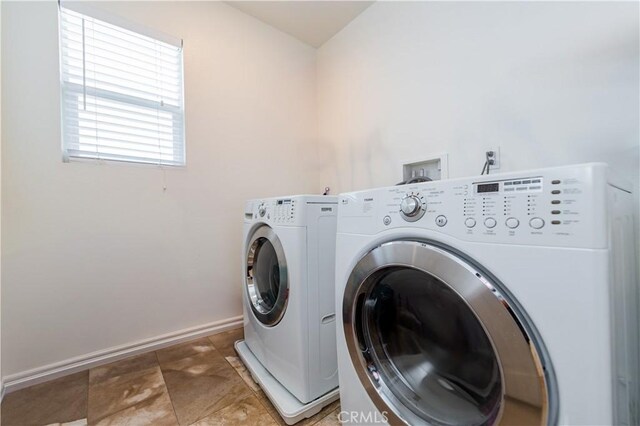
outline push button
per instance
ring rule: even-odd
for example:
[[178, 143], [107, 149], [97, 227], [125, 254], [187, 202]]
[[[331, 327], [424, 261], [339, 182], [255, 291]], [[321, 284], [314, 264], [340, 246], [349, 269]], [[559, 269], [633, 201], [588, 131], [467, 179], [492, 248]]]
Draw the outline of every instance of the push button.
[[561, 224], [561, 221], [559, 220], [554, 220], [550, 222], [554, 225], [558, 225]]
[[487, 228], [491, 228], [490, 229], [495, 227], [497, 223], [495, 219], [490, 217], [485, 219], [484, 223]]
[[476, 220], [473, 218], [467, 218], [465, 221], [465, 225], [467, 228], [471, 228], [475, 227], [476, 223]]
[[538, 217], [533, 217], [529, 222], [530, 226], [535, 229], [541, 229], [544, 225], [545, 223], [543, 219]]
[[560, 214], [561, 214], [561, 211], [559, 210], [552, 210], [551, 213], [555, 215]]
[[511, 217], [507, 219], [505, 223], [508, 228], [513, 229], [517, 228], [519, 225], [519, 221], [517, 218]]
[[552, 190], [551, 193], [552, 194], [556, 195], [561, 193], [561, 191], [559, 190]]
[[559, 200], [553, 200], [552, 199], [551, 204], [559, 204], [562, 202]]
[[439, 216], [437, 216], [435, 221], [438, 226], [441, 227], [445, 226], [447, 222], [447, 218], [445, 216], [441, 215]]
[[391, 217], [388, 215], [384, 217], [383, 220], [384, 225], [390, 225], [391, 221]]
[[555, 185], [558, 184], [562, 183], [561, 182], [560, 180], [552, 180], [551, 183]]

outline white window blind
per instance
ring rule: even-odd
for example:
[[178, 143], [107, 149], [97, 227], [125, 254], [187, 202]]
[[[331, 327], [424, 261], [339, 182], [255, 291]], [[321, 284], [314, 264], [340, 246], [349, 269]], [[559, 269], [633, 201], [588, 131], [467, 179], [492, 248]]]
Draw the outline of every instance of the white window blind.
[[60, 22], [63, 148], [65, 160], [72, 157], [172, 165], [185, 165], [182, 53], [181, 45], [169, 43], [60, 7]]

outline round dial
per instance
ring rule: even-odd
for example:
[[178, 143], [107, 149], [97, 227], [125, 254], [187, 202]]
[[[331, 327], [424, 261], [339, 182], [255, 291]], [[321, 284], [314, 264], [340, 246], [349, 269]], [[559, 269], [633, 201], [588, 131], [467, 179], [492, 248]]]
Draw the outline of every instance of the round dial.
[[537, 217], [534, 217], [530, 219], [529, 223], [532, 228], [536, 229], [540, 229], [545, 226], [545, 221], [541, 218]]
[[416, 215], [420, 209], [420, 203], [416, 196], [411, 195], [406, 197], [401, 201], [401, 205], [400, 207], [403, 214], [407, 216], [412, 217]]
[[405, 196], [402, 200], [400, 204], [400, 213], [403, 219], [411, 222], [416, 221], [424, 215], [425, 211], [425, 205], [419, 194], [410, 194]]
[[494, 228], [497, 224], [496, 220], [494, 218], [490, 217], [489, 217], [485, 219], [484, 223], [487, 228]]
[[264, 204], [261, 204], [259, 207], [258, 212], [260, 216], [260, 217], [264, 217], [266, 213], [266, 208]]

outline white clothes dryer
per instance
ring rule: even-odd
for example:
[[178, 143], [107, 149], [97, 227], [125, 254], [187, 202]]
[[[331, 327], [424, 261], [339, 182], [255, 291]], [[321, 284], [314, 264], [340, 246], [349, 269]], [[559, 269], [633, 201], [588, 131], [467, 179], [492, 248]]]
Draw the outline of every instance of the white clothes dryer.
[[590, 164], [390, 187], [339, 195], [336, 275], [338, 324], [338, 359], [343, 423], [366, 423], [457, 425], [519, 424], [627, 425], [638, 424], [638, 285], [631, 193], [608, 178], [605, 164]]
[[335, 390], [338, 385], [335, 331], [335, 249], [337, 196], [299, 195], [248, 201], [244, 212], [244, 244], [242, 258], [244, 313], [244, 343], [236, 346], [241, 356], [285, 420], [291, 421], [311, 415], [339, 396]]

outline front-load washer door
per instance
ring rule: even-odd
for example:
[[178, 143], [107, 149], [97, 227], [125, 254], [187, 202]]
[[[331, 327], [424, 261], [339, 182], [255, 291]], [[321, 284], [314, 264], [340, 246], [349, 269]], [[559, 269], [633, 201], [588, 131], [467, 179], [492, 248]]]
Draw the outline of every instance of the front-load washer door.
[[254, 231], [248, 245], [249, 249], [246, 255], [245, 282], [250, 306], [253, 313], [260, 322], [267, 326], [275, 326], [282, 318], [286, 310], [289, 292], [287, 265], [282, 244], [271, 227], [264, 225]]
[[378, 410], [393, 424], [421, 424], [444, 425], [545, 424], [554, 420], [550, 417], [548, 376], [545, 372], [544, 358], [517, 313], [517, 309], [493, 281], [454, 252], [424, 242], [396, 241], [374, 248], [358, 262], [348, 279], [343, 304], [344, 331], [350, 356], [362, 384]]

